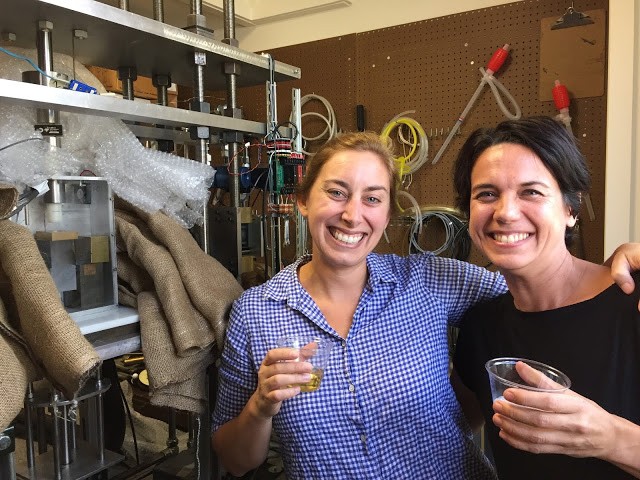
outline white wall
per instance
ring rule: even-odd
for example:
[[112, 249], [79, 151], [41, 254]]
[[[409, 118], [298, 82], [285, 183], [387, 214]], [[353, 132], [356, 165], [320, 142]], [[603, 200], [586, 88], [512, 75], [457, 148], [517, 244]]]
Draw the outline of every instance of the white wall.
[[640, 106], [638, 100], [640, 89], [637, 54], [640, 50], [640, 39], [638, 35], [640, 20], [640, 13], [635, 0], [609, 0], [608, 88], [607, 135], [605, 192], [605, 228], [604, 249], [605, 257], [611, 253], [617, 245], [626, 241], [640, 241], [640, 208], [639, 204], [640, 186], [640, 162], [638, 158]]
[[[605, 186], [605, 215], [604, 252], [606, 258], [619, 244], [629, 241], [640, 242], [640, 141], [640, 78], [638, 62], [640, 51], [640, 9], [637, 0], [609, 0], [609, 11], [607, 146], [607, 162]], [[466, 0], [444, 1], [410, 0], [351, 0], [351, 6], [254, 27], [242, 27], [235, 30], [241, 48], [252, 51], [266, 51], [270, 49], [353, 33], [443, 16], [470, 10], [495, 6], [512, 2], [501, 0]]]
[[253, 27], [242, 27], [235, 30], [242, 49], [256, 52], [348, 34], [362, 32], [394, 25], [399, 25], [476, 9], [509, 3], [515, 0], [354, 0], [350, 0], [350, 6]]

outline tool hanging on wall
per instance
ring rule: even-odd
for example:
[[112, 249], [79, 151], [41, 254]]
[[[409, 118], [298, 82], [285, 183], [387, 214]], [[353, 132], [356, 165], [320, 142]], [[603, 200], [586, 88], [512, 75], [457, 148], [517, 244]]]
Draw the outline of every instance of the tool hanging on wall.
[[[555, 106], [559, 112], [555, 118], [564, 124], [569, 133], [573, 136], [571, 124], [572, 119], [569, 114], [570, 99], [568, 91], [565, 85], [562, 84], [559, 80], [555, 80], [552, 92]], [[590, 222], [595, 220], [595, 214], [590, 195], [588, 192], [584, 194], [584, 198]]]
[[[514, 120], [520, 118], [521, 114], [520, 108], [516, 101], [504, 86], [492, 75], [498, 71], [508, 56], [509, 44], [506, 44], [502, 47], [497, 49], [489, 61], [486, 70], [481, 67], [479, 69], [482, 75], [480, 83], [467, 105], [450, 131], [449, 134], [434, 158], [431, 165], [436, 164], [446, 149], [451, 140], [458, 130], [481, 93], [485, 85], [488, 84], [492, 91], [500, 108], [507, 118]], [[513, 114], [507, 110], [498, 91], [499, 89], [514, 107], [515, 111]]]
[[571, 5], [566, 11], [562, 17], [558, 18], [555, 23], [551, 26], [551, 30], [566, 28], [570, 28], [572, 27], [593, 24], [594, 22], [589, 15], [585, 14], [574, 9], [574, 3], [572, 0]]

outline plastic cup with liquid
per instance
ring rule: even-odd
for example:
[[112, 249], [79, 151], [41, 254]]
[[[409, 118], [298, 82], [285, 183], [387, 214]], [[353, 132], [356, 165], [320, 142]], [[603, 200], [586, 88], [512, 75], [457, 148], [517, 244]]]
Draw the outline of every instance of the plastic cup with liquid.
[[[501, 357], [489, 360], [485, 365], [489, 377], [493, 401], [500, 400], [504, 400], [503, 392], [508, 388], [518, 388], [532, 391], [550, 393], [562, 393], [571, 387], [571, 382], [567, 375], [553, 367], [537, 361], [522, 358], [510, 357]], [[526, 379], [522, 377], [516, 368], [517, 362], [521, 362], [543, 374], [536, 373], [525, 375]]]
[[298, 358], [294, 361], [302, 361], [311, 363], [313, 368], [311, 372], [311, 380], [303, 384], [298, 384], [302, 392], [313, 392], [319, 389], [324, 373], [329, 361], [331, 351], [333, 344], [327, 339], [301, 334], [303, 335], [287, 335], [282, 337], [277, 340], [277, 348], [292, 348], [297, 349], [299, 353]]

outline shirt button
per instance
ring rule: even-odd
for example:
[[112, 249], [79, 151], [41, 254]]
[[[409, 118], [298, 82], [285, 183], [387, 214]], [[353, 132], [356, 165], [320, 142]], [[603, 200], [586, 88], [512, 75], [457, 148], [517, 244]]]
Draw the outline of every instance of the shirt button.
[[363, 442], [361, 443], [366, 443], [366, 435], [362, 434], [360, 437], [360, 440]]
[[350, 392], [354, 392], [355, 390], [355, 386], [352, 384], [349, 385], [349, 390]]
[[346, 341], [343, 340], [341, 343], [342, 347], [346, 347]]

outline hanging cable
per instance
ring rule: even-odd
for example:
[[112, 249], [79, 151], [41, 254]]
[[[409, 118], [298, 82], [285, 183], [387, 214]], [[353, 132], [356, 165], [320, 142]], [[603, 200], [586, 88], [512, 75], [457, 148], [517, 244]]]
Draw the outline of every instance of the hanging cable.
[[[407, 198], [412, 205], [412, 210], [414, 214], [414, 224], [416, 226], [418, 233], [422, 233], [422, 220], [421, 211], [419, 205], [413, 196], [407, 192], [400, 189], [397, 193], [398, 200], [401, 196]], [[398, 203], [398, 207], [402, 213], [406, 213], [407, 209], [402, 209]]]
[[[486, 70], [481, 67], [479, 69], [482, 75], [481, 81], [464, 110], [459, 117], [439, 150], [433, 159], [432, 164], [436, 164], [443, 154], [451, 140], [458, 130], [481, 93], [485, 85], [488, 84], [501, 110], [506, 117], [512, 120], [520, 119], [521, 115], [521, 111], [519, 106], [514, 98], [502, 84], [493, 75], [502, 65], [508, 56], [509, 46], [510, 45], [506, 44], [495, 51], [488, 64]], [[509, 112], [501, 98], [500, 90], [513, 106], [515, 111], [514, 113]]]
[[50, 75], [39, 67], [36, 63], [27, 57], [10, 51], [4, 48], [0, 47], [0, 51], [14, 58], [25, 61], [31, 65], [34, 69], [42, 75], [55, 81], [63, 83], [69, 84], [70, 82], [61, 78], [57, 78]]
[[411, 253], [424, 252], [428, 251], [421, 247], [419, 243], [420, 230], [434, 219], [440, 221], [444, 229], [445, 238], [442, 244], [431, 252], [436, 255], [440, 255], [447, 252], [449, 257], [461, 260], [466, 260], [470, 254], [471, 248], [471, 243], [468, 231], [468, 225], [466, 221], [462, 219], [462, 215], [456, 210], [449, 207], [422, 207], [419, 214], [421, 218], [421, 223], [414, 221], [409, 232], [409, 243]]
[[[397, 128], [399, 137], [400, 143], [406, 146], [410, 146], [410, 150], [408, 154], [396, 158], [398, 175], [401, 180], [404, 176], [411, 175], [423, 166], [427, 162], [429, 145], [427, 135], [419, 122], [412, 118], [405, 115], [415, 113], [415, 110], [410, 110], [401, 113], [392, 118], [383, 128], [381, 132], [381, 137], [385, 139], [389, 137], [392, 131]], [[402, 126], [406, 126], [410, 133], [409, 139], [405, 138], [402, 132]]]
[[[320, 134], [312, 137], [301, 135], [306, 147], [307, 142], [310, 142], [324, 139], [326, 142], [335, 137], [338, 132], [338, 128], [335, 113], [329, 101], [325, 98], [319, 95], [313, 94], [307, 94], [300, 98], [300, 109], [309, 101], [318, 101], [322, 103], [327, 112], [326, 116], [316, 112], [306, 112], [301, 114], [301, 119], [307, 116], [313, 116], [318, 118], [323, 121], [326, 125]], [[312, 156], [316, 153], [306, 151], [303, 146], [302, 154], [303, 153], [308, 156]], [[289, 120], [292, 121], [293, 112], [289, 115]]]

